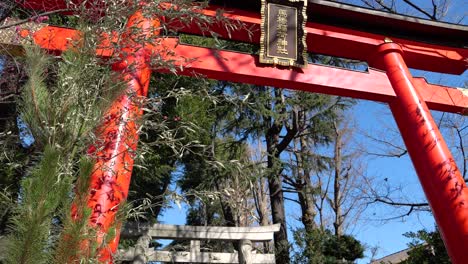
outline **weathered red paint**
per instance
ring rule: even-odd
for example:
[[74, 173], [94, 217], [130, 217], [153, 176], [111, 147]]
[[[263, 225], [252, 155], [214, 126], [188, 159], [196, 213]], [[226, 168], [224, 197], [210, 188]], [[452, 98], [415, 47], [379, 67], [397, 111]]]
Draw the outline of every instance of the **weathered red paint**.
[[[137, 122], [142, 112], [139, 98], [147, 95], [151, 71], [149, 63], [150, 52], [148, 47], [142, 45], [135, 39], [150, 38], [156, 34], [156, 30], [159, 26], [158, 21], [145, 19], [140, 11], [130, 17], [127, 27], [128, 33], [122, 37], [124, 46], [121, 55], [121, 60], [113, 65], [113, 70], [121, 72], [122, 77], [127, 84], [127, 89], [111, 106], [98, 132], [100, 141], [97, 146], [93, 146], [96, 162], [94, 171], [91, 177], [88, 207], [92, 209], [90, 220], [91, 226], [96, 227], [98, 232], [97, 242], [101, 243], [108, 230], [115, 224], [115, 217], [120, 206], [127, 198], [133, 165], [135, 152], [138, 140]], [[105, 249], [100, 252], [100, 261], [107, 263], [113, 261], [111, 256], [117, 248], [119, 237], [118, 227], [116, 236]], [[131, 33], [136, 28], [141, 31], [138, 35]]]
[[396, 98], [389, 103], [391, 109], [409, 153], [441, 233], [452, 262], [456, 264], [466, 263], [468, 259], [468, 190], [463, 178], [429, 110], [413, 80], [403, 58], [404, 51], [397, 43], [386, 43], [379, 47], [375, 64], [385, 70], [396, 93]]

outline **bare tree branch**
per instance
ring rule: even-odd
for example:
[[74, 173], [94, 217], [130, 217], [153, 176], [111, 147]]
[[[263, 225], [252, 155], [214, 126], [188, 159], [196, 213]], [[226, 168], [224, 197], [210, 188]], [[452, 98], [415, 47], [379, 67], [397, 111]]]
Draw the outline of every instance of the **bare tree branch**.
[[381, 153], [367, 152], [366, 154], [374, 156], [385, 157], [393, 157], [400, 158], [408, 153], [407, 150], [402, 151], [404, 152], [398, 153], [391, 153], [389, 154]]
[[376, 1], [379, 5], [380, 6], [385, 10], [391, 13], [396, 13], [394, 9], [393, 8], [386, 5], [385, 5], [384, 1], [380, 0], [376, 0]]
[[[434, 16], [430, 14], [424, 10], [420, 7], [409, 0], [402, 0], [406, 3], [418, 11], [426, 16], [432, 20], [436, 20], [438, 19]], [[433, 8], [435, 9], [438, 7]]]
[[373, 201], [378, 202], [380, 202], [386, 204], [395, 206], [399, 206], [416, 207], [426, 207], [430, 205], [427, 203], [413, 203], [395, 202], [390, 200], [380, 199], [382, 198], [377, 198]]
[[465, 181], [467, 181], [468, 179], [466, 178], [467, 176], [466, 156], [464, 146], [463, 138], [462, 133], [461, 135], [462, 130], [458, 128], [455, 128], [457, 136], [458, 136], [458, 141], [460, 150], [462, 154], [463, 162], [463, 174], [462, 174]]
[[300, 204], [299, 201], [286, 197], [284, 197], [284, 199], [295, 203]]
[[433, 9], [433, 13], [432, 16], [435, 17], [436, 17], [438, 8], [437, 3], [436, 5], [435, 0], [432, 0]]

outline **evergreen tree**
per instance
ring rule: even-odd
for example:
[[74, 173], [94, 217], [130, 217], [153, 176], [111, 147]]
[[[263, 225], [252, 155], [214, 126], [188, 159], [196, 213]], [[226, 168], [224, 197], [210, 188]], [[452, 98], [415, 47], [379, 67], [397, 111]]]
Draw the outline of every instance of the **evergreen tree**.
[[343, 235], [339, 237], [335, 236], [331, 231], [327, 230], [314, 229], [312, 232], [307, 232], [304, 228], [296, 229], [293, 234], [295, 239], [295, 251], [293, 255], [293, 263], [316, 264], [328, 264], [345, 263], [349, 264], [354, 263], [358, 259], [364, 257], [364, 248], [360, 243], [360, 242], [351, 236], [347, 235]]
[[409, 244], [410, 250], [408, 253], [409, 258], [401, 263], [406, 264], [440, 264], [447, 264], [451, 263], [450, 259], [447, 252], [443, 241], [437, 228], [436, 227], [435, 231], [420, 230], [416, 232], [409, 232], [404, 234], [405, 237], [413, 239]]

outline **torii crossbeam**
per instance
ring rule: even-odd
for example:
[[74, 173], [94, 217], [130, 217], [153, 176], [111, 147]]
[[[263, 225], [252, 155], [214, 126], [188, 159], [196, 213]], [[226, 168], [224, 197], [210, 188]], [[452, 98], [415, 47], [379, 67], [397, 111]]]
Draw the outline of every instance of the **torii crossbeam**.
[[[366, 61], [373, 67], [366, 72], [359, 72], [325, 66], [311, 65], [306, 69], [295, 69], [277, 68], [259, 64], [257, 56], [178, 44], [176, 39], [167, 38], [162, 40], [159, 47], [152, 47], [150, 51], [132, 53], [132, 47], [128, 47], [130, 55], [126, 60], [137, 64], [131, 71], [127, 69], [128, 64], [122, 63], [114, 65], [114, 69], [121, 71], [128, 82], [128, 88], [140, 95], [146, 96], [151, 70], [147, 62], [148, 53], [156, 52], [164, 46], [172, 49], [175, 53], [165, 59], [174, 59], [185, 66], [181, 74], [191, 75], [197, 73], [214, 79], [263, 85], [358, 98], [388, 103], [402, 135], [453, 262], [462, 264], [468, 257], [468, 191], [454, 160], [428, 109], [457, 113], [466, 113], [468, 106], [468, 96], [466, 90], [429, 84], [423, 78], [413, 78], [407, 67], [444, 73], [461, 74], [467, 69], [468, 50], [457, 42], [427, 44], [419, 40], [431, 34], [426, 34], [417, 40], [405, 37], [391, 37], [393, 42], [388, 43], [384, 41], [388, 36], [312, 20], [306, 24], [308, 51]], [[130, 116], [138, 116], [142, 110], [130, 105], [128, 98], [123, 96], [109, 109], [116, 123], [103, 133], [103, 137], [111, 143], [102, 153], [120, 153], [118, 157], [114, 157], [110, 160], [97, 160], [96, 170], [91, 179], [92, 192], [88, 204], [93, 211], [91, 225], [98, 225], [104, 234], [114, 220], [115, 212], [114, 207], [127, 198], [133, 159], [128, 153], [135, 149], [138, 137], [135, 125]], [[376, 16], [400, 26], [406, 23], [416, 32], [433, 30], [441, 35], [468, 34], [467, 27], [457, 26], [414, 19], [402, 22], [401, 17], [367, 11], [355, 7], [345, 10], [326, 1], [309, 1], [323, 10], [323, 14], [333, 11], [342, 16], [350, 16], [364, 21]], [[51, 51], [58, 52], [67, 49], [69, 40], [80, 36], [76, 30], [43, 25], [23, 26], [21, 32], [24, 39]], [[211, 29], [222, 37], [240, 41], [259, 43], [260, 14], [241, 10], [229, 9], [223, 14], [226, 18], [242, 22], [252, 31], [253, 35], [241, 30], [228, 33], [220, 25], [213, 25]], [[26, 0], [24, 6], [35, 9], [61, 8], [61, 1], [51, 0]], [[9, 39], [12, 32], [5, 30], [0, 32], [0, 45], [15, 52], [22, 44]], [[146, 28], [156, 23], [136, 13], [129, 21], [129, 25]], [[110, 255], [117, 247], [119, 236], [111, 243], [109, 252], [103, 254], [102, 261], [111, 261]], [[111, 57], [113, 51], [104, 44], [96, 51], [98, 56]], [[202, 34], [196, 25], [183, 26], [183, 33]], [[208, 16], [216, 15], [217, 6], [201, 11]], [[108, 192], [121, 193], [113, 202], [105, 198]], [[110, 167], [115, 170], [113, 175], [98, 169], [103, 166]], [[107, 184], [97, 186], [95, 183], [104, 179]], [[119, 135], [112, 137], [107, 136], [117, 131]], [[118, 130], [124, 124], [128, 129]]]

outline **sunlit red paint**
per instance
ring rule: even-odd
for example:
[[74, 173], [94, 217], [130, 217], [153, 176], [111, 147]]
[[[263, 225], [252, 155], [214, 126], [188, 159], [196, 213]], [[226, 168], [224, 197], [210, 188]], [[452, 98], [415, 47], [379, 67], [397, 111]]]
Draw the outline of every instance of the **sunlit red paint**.
[[[137, 122], [142, 113], [141, 98], [147, 95], [151, 72], [149, 61], [149, 50], [141, 44], [133, 42], [131, 37], [126, 34], [123, 38], [121, 60], [113, 65], [113, 70], [121, 73], [121, 77], [127, 84], [127, 89], [110, 107], [99, 130], [100, 142], [91, 148], [92, 155], [96, 157], [96, 163], [90, 181], [90, 188], [87, 206], [93, 210], [90, 219], [90, 225], [97, 228], [98, 232], [97, 242], [101, 243], [112, 226], [116, 227], [117, 234], [111, 241], [100, 253], [100, 260], [105, 263], [112, 261], [112, 254], [116, 251], [119, 240], [119, 224], [115, 220], [116, 214], [122, 204], [126, 199], [128, 194], [135, 153], [138, 142]], [[139, 28], [139, 37], [145, 36], [150, 37], [157, 33], [159, 21], [145, 19], [140, 11], [129, 18], [128, 28]]]
[[421, 96], [419, 90], [416, 86], [403, 58], [404, 52], [398, 44], [392, 43], [382, 44], [378, 49], [375, 65], [385, 70], [397, 96], [389, 105], [413, 163], [445, 243], [452, 262], [458, 264], [465, 263], [468, 259], [468, 190], [465, 182], [425, 102]]

